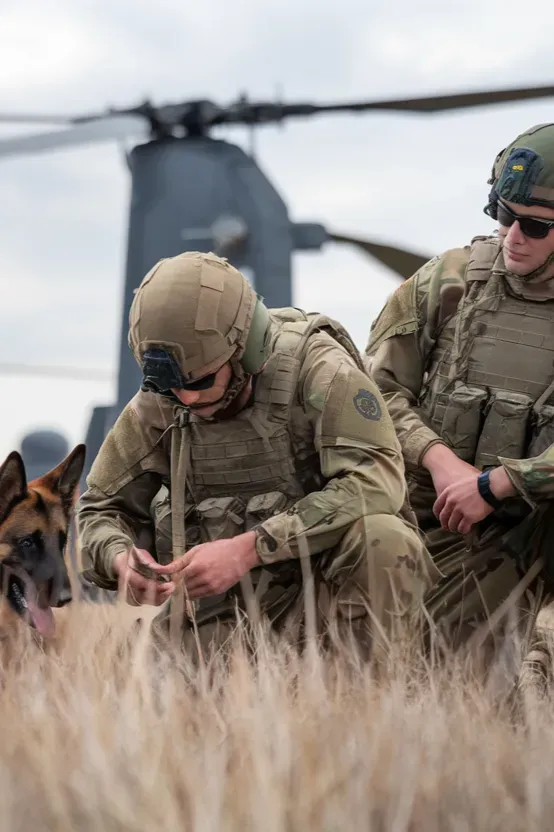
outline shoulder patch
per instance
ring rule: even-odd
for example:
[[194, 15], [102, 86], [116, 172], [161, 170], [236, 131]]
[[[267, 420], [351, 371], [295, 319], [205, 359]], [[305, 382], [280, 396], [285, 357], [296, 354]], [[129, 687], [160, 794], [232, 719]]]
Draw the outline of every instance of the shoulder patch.
[[382, 413], [381, 407], [377, 398], [375, 395], [366, 389], [360, 388], [353, 398], [353, 404], [357, 411], [366, 419], [374, 421], [378, 421], [381, 417]]
[[341, 363], [328, 386], [321, 424], [321, 443], [322, 447], [345, 446], [354, 446], [364, 448], [387, 448], [396, 450], [400, 448], [391, 418], [384, 401], [375, 383], [365, 373], [346, 363]]

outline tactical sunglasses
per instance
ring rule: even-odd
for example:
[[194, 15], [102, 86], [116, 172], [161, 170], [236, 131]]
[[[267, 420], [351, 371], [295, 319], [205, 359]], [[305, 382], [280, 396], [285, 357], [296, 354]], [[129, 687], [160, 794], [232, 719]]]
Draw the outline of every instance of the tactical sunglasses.
[[216, 374], [212, 373], [204, 377], [188, 382], [182, 381], [173, 388], [168, 388], [158, 382], [155, 378], [149, 377], [143, 378], [142, 385], [142, 389], [145, 390], [166, 395], [170, 393], [172, 389], [182, 389], [192, 391], [202, 391], [211, 388], [214, 383]]
[[211, 388], [215, 382], [216, 373], [212, 373], [197, 379], [190, 379], [184, 377], [175, 358], [165, 350], [150, 348], [143, 355], [143, 370], [142, 389], [168, 396], [172, 389], [182, 389], [194, 391], [199, 391]]
[[498, 200], [497, 209], [497, 220], [502, 226], [511, 227], [517, 219], [522, 233], [527, 237], [534, 239], [542, 239], [546, 237], [550, 230], [554, 228], [554, 221], [550, 221], [521, 215], [513, 211], [509, 208], [500, 200]]

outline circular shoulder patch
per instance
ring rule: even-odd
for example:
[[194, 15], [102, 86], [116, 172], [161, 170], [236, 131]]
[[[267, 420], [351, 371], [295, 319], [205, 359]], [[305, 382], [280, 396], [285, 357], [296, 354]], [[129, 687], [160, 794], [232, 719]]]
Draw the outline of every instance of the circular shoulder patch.
[[375, 395], [369, 391], [364, 389], [360, 389], [353, 399], [353, 404], [356, 409], [365, 419], [378, 421], [381, 417], [382, 413], [380, 405]]

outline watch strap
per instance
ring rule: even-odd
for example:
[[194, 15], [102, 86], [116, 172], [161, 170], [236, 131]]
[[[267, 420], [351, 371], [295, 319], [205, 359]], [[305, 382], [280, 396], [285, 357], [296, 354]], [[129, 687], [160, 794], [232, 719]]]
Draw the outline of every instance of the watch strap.
[[478, 475], [477, 481], [479, 493], [486, 502], [495, 509], [499, 509], [502, 507], [502, 503], [494, 494], [490, 486], [490, 469]]

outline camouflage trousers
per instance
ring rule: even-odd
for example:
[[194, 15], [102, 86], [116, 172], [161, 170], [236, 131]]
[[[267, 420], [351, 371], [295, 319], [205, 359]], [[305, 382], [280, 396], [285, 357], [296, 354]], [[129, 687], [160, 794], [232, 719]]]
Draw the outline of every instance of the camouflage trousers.
[[[197, 656], [200, 649], [204, 657], [227, 646], [240, 621], [249, 625], [257, 618], [294, 645], [301, 647], [309, 632], [309, 619], [322, 646], [340, 649], [353, 646], [365, 658], [382, 654], [406, 626], [411, 630], [422, 622], [422, 599], [438, 574], [416, 530], [396, 516], [371, 515], [354, 522], [337, 547], [320, 555], [309, 558], [303, 567], [299, 561], [284, 561], [267, 568], [258, 568], [249, 573], [247, 586], [235, 587], [222, 597], [204, 599], [198, 604], [193, 621], [185, 615], [181, 635], [181, 648], [192, 656]], [[168, 641], [171, 600], [153, 622], [153, 633], [159, 645]]]
[[508, 643], [518, 643], [523, 653], [531, 642], [538, 613], [544, 604], [550, 600], [553, 583], [549, 568], [539, 568], [543, 559], [554, 562], [554, 509], [545, 503], [534, 510], [516, 498], [506, 510], [493, 513], [466, 537], [443, 530], [431, 512], [436, 495], [433, 491], [411, 488], [410, 498], [434, 562], [442, 576], [426, 594], [425, 607], [434, 625], [431, 632], [453, 648], [477, 646], [483, 649], [486, 662], [505, 649]]

